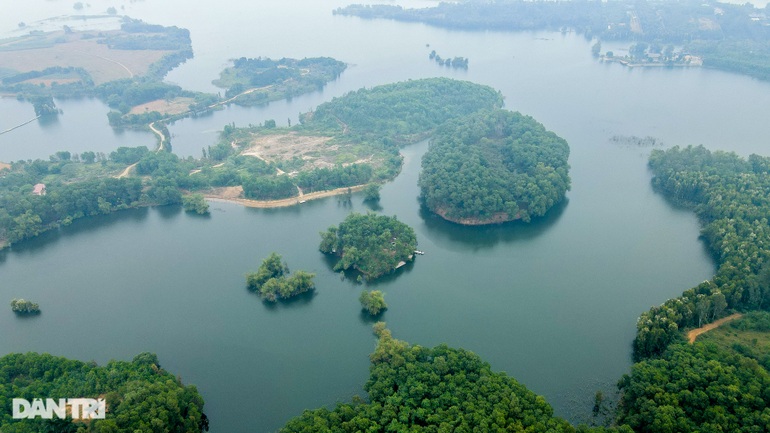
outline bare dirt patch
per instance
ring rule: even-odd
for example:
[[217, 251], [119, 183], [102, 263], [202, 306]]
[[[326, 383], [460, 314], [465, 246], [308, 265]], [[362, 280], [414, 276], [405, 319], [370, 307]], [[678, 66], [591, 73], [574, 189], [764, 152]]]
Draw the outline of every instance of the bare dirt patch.
[[181, 97], [168, 100], [164, 100], [162, 99], [153, 101], [133, 107], [129, 114], [142, 114], [148, 112], [156, 111], [164, 115], [171, 115], [180, 114], [189, 111], [189, 105], [194, 102], [194, 98], [185, 98]]
[[3, 162], [0, 162], [0, 171], [1, 171], [12, 168], [11, 167], [11, 165]]
[[65, 41], [46, 47], [10, 50], [0, 50], [0, 63], [3, 67], [21, 72], [37, 71], [56, 66], [67, 67], [79, 67], [89, 71], [96, 85], [109, 81], [145, 74], [151, 64], [156, 62], [172, 51], [154, 50], [124, 50], [110, 49], [104, 44], [100, 44], [94, 39], [81, 39], [82, 33], [77, 33], [66, 35], [62, 32], [54, 32], [50, 36]]
[[264, 201], [246, 199], [240, 198], [240, 194], [234, 197], [228, 197], [228, 194], [232, 194], [236, 192], [242, 193], [242, 187], [235, 187], [219, 188], [204, 194], [205, 198], [214, 201], [223, 201], [236, 203], [246, 207], [263, 208], [270, 208], [285, 207], [299, 205], [310, 200], [318, 199], [347, 193], [349, 190], [355, 192], [363, 189], [364, 185], [347, 188], [340, 188], [333, 190], [315, 192], [285, 199]]
[[305, 168], [315, 168], [330, 167], [335, 165], [335, 156], [339, 146], [328, 144], [332, 137], [318, 136], [305, 136], [292, 132], [287, 134], [271, 135], [260, 135], [254, 136], [247, 149], [241, 153], [245, 156], [253, 156], [268, 162], [273, 162], [290, 160], [296, 157], [305, 161]]

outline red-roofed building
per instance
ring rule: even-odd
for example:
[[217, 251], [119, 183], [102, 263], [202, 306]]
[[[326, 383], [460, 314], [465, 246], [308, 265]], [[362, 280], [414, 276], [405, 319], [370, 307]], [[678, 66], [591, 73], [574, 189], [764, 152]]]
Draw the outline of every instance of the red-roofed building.
[[35, 185], [34, 186], [32, 194], [33, 192], [33, 194], [41, 196], [46, 194], [46, 188], [45, 184], [39, 183]]

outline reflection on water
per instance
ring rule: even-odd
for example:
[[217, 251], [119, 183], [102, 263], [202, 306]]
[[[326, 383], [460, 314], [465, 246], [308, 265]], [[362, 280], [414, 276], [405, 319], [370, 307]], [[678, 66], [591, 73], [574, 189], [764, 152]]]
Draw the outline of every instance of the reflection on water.
[[566, 198], [548, 211], [545, 216], [533, 219], [530, 223], [515, 221], [499, 224], [480, 226], [466, 226], [447, 221], [429, 210], [423, 203], [420, 208], [420, 215], [425, 224], [425, 234], [434, 242], [444, 248], [465, 250], [469, 248], [475, 251], [493, 247], [499, 243], [506, 243], [526, 241], [534, 239], [542, 234], [559, 221], [569, 203], [569, 199]]

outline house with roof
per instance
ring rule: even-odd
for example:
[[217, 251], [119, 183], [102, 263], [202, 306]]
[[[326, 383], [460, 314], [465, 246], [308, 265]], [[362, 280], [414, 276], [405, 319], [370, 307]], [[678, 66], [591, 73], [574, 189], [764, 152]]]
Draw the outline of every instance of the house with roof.
[[42, 196], [46, 194], [46, 185], [41, 183], [37, 183], [39, 184], [34, 185], [32, 193], [35, 195]]

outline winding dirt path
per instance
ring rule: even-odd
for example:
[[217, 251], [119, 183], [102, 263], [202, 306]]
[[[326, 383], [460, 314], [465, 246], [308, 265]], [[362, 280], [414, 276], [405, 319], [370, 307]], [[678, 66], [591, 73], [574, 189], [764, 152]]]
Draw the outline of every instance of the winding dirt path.
[[120, 179], [128, 176], [130, 172], [138, 163], [135, 163], [130, 165], [119, 174], [116, 178]]
[[723, 318], [699, 328], [691, 330], [687, 334], [687, 338], [690, 344], [693, 344], [698, 336], [709, 331], [714, 329], [726, 323], [742, 317], [742, 313], [736, 313], [729, 316]]
[[349, 189], [354, 192], [362, 190], [366, 185], [361, 185], [348, 188], [346, 187], [333, 190], [316, 192], [305, 194], [298, 188], [301, 196], [284, 199], [264, 201], [239, 198], [227, 198], [214, 194], [204, 194], [205, 198], [212, 201], [230, 202], [239, 204], [247, 207], [260, 208], [272, 208], [294, 206], [306, 201], [343, 194], [345, 194]]

